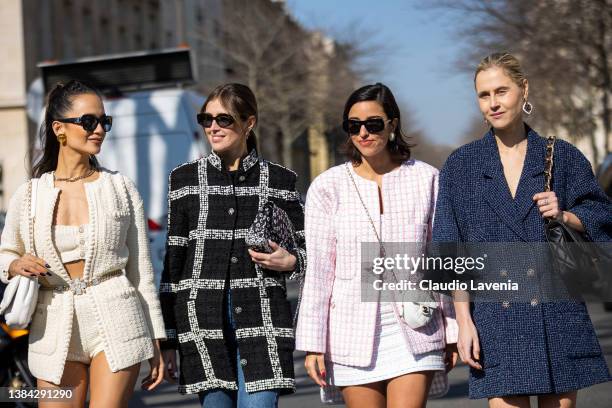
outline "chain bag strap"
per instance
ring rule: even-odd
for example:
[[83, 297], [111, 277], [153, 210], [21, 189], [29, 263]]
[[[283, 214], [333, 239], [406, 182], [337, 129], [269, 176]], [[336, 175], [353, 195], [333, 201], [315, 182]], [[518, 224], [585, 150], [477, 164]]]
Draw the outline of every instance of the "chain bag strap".
[[[546, 238], [549, 244], [553, 267], [555, 271], [563, 280], [570, 295], [580, 298], [586, 293], [598, 293], [606, 291], [605, 287], [608, 283], [603, 270], [603, 260], [607, 258], [585, 233], [577, 231], [559, 219], [546, 219], [544, 225]], [[544, 192], [553, 191], [553, 179], [555, 136], [548, 136], [545, 156], [544, 185]]]
[[[397, 301], [391, 302], [401, 321], [412, 329], [417, 329], [426, 325], [432, 320], [435, 310], [439, 305], [430, 291], [427, 295], [433, 301], [423, 302], [413, 302]], [[351, 163], [345, 163], [345, 168], [365, 212], [379, 244], [379, 252], [381, 257], [386, 257], [386, 251], [382, 240], [376, 228], [373, 220], [362, 197], [349, 167]], [[394, 279], [399, 282], [395, 272], [395, 267], [392, 271]]]
[[556, 138], [555, 136], [549, 136], [547, 139], [546, 153], [545, 158], [545, 168], [544, 172], [545, 188], [544, 192], [550, 192], [551, 190], [552, 175], [554, 155], [554, 150]]
[[29, 182], [28, 195], [28, 233], [28, 249], [31, 254], [36, 256], [35, 244], [34, 235], [34, 224], [36, 209], [37, 200], [38, 184], [38, 180], [33, 179]]

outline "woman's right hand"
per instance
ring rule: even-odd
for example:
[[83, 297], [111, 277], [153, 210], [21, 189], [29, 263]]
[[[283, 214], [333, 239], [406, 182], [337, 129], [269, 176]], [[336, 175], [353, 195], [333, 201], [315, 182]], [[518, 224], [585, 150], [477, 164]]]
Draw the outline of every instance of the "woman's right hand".
[[163, 349], [162, 352], [162, 358], [165, 364], [164, 367], [164, 377], [167, 381], [171, 383], [175, 383], [177, 378], [178, 373], [177, 366], [176, 361], [177, 363], [177, 353], [175, 349]]
[[8, 272], [10, 277], [21, 275], [30, 278], [44, 276], [52, 276], [49, 270], [50, 266], [42, 259], [29, 254], [26, 254], [10, 263]]
[[471, 318], [468, 318], [459, 324], [458, 341], [457, 346], [461, 360], [473, 368], [478, 370], [482, 370], [482, 366], [478, 361], [480, 358], [480, 347], [477, 329], [476, 328]]
[[327, 385], [325, 379], [326, 374], [325, 370], [324, 353], [314, 353], [308, 352], [306, 356], [304, 365], [309, 376], [316, 384], [322, 387]]

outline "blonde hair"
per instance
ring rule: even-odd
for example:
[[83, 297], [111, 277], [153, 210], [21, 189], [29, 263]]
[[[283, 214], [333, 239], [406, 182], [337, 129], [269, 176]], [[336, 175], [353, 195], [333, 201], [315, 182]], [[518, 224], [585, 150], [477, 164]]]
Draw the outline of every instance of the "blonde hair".
[[500, 52], [496, 53], [493, 53], [482, 59], [476, 69], [474, 76], [474, 83], [476, 82], [476, 78], [479, 73], [493, 67], [498, 67], [504, 70], [504, 71], [512, 80], [515, 83], [521, 88], [523, 88], [526, 80], [526, 76], [517, 58], [511, 54], [506, 52]]

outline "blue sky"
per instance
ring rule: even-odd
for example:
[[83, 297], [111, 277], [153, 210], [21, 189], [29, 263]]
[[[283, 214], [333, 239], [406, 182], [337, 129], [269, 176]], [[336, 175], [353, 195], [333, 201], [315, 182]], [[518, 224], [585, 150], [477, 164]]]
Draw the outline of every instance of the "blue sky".
[[387, 44], [388, 51], [380, 58], [377, 77], [368, 78], [368, 82], [383, 82], [391, 88], [402, 110], [409, 110], [418, 128], [437, 143], [456, 145], [467, 130], [472, 120], [479, 117], [470, 73], [460, 72], [455, 68], [462, 46], [457, 37], [455, 21], [439, 12], [417, 7], [415, 1], [397, 0], [287, 0], [288, 11], [305, 27], [333, 33], [344, 28], [351, 30], [354, 24], [356, 30], [374, 33], [376, 43]]

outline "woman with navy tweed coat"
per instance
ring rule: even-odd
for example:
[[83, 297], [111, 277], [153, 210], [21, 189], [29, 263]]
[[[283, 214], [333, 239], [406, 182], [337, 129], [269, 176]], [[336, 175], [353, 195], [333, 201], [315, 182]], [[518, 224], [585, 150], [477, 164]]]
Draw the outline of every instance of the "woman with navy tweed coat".
[[[585, 232], [594, 241], [609, 242], [612, 238], [612, 203], [597, 184], [588, 160], [571, 144], [560, 140], [556, 142], [554, 153], [553, 192], [543, 193], [546, 141], [523, 122], [522, 113], [531, 114], [532, 106], [528, 101], [528, 83], [515, 56], [499, 53], [485, 58], [476, 70], [475, 83], [480, 109], [491, 128], [483, 138], [460, 148], [449, 157], [440, 174], [439, 194], [434, 224], [433, 240], [439, 242], [544, 242], [544, 218], [559, 218], [574, 228]], [[529, 395], [538, 395], [539, 406], [575, 407], [577, 390], [612, 379], [609, 372], [585, 305], [577, 302], [542, 302], [534, 299], [530, 302], [471, 303], [455, 301], [459, 332], [458, 347], [462, 360], [470, 365], [470, 398], [489, 398], [490, 407], [529, 407]], [[530, 269], [526, 276], [534, 275], [534, 270]]]

